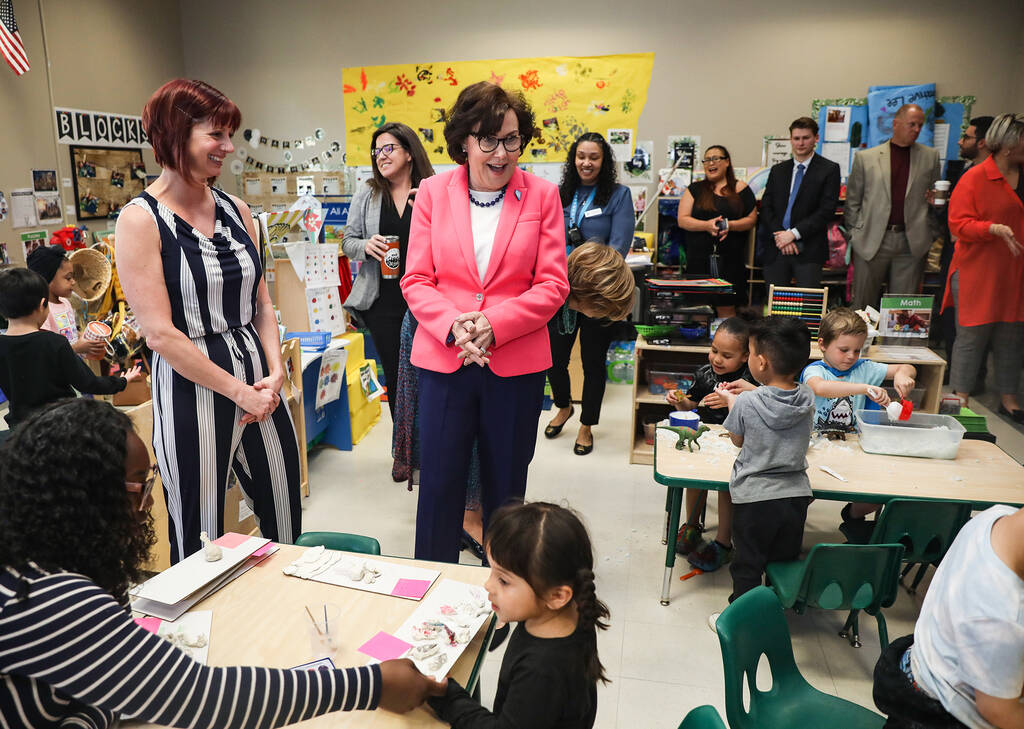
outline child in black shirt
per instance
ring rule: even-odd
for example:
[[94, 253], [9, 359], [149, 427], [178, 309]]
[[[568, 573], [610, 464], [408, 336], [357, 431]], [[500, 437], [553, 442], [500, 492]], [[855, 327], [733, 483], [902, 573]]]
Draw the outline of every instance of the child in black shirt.
[[128, 382], [138, 378], [142, 372], [137, 365], [122, 376], [96, 376], [76, 354], [67, 339], [62, 335], [39, 329], [48, 317], [49, 286], [39, 274], [27, 269], [15, 268], [0, 272], [0, 313], [10, 322], [6, 335], [0, 337], [0, 388], [9, 399], [8, 425], [13, 428], [33, 411], [49, 403], [75, 395], [75, 391], [93, 394], [111, 394], [122, 391]]
[[[747, 367], [750, 324], [745, 318], [732, 317], [722, 322], [717, 329], [708, 354], [708, 363], [697, 370], [695, 382], [685, 394], [676, 391], [666, 394], [667, 402], [681, 410], [696, 410], [702, 423], [722, 424], [729, 413], [724, 402], [716, 391], [719, 384], [740, 381], [747, 382], [752, 390], [756, 385]], [[690, 564], [706, 572], [717, 570], [732, 558], [731, 530], [732, 504], [728, 491], [718, 491], [718, 528], [715, 540], [709, 543], [703, 542], [699, 525], [699, 512], [707, 495], [705, 490], [686, 489], [686, 510], [687, 520], [677, 535], [676, 552], [687, 556]]]
[[445, 696], [427, 700], [440, 718], [456, 729], [489, 729], [493, 727], [529, 727], [533, 729], [590, 729], [596, 721], [596, 681], [607, 681], [597, 653], [596, 628], [607, 629], [608, 608], [595, 596], [592, 546], [585, 528], [573, 512], [553, 504], [538, 502], [505, 506], [495, 513], [486, 531], [486, 549], [492, 572], [485, 585], [499, 622], [518, 622], [502, 660], [493, 712], [487, 710], [450, 677]]

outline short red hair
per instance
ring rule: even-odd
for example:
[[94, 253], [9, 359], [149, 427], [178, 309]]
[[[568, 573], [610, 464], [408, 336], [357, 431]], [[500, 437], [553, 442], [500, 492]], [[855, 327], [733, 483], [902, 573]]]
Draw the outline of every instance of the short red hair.
[[[145, 105], [142, 116], [142, 123], [153, 149], [157, 163], [162, 167], [173, 169], [187, 179], [193, 179], [185, 153], [186, 148], [193, 126], [198, 122], [209, 121], [219, 127], [225, 127], [233, 134], [241, 124], [241, 114], [237, 106], [219, 90], [202, 81], [178, 78], [167, 82], [156, 91]], [[206, 182], [213, 183], [213, 177]]]

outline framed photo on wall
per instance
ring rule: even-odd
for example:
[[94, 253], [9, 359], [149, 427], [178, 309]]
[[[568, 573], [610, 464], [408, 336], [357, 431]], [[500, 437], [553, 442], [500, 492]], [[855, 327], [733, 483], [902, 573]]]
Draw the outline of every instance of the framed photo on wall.
[[108, 148], [71, 145], [70, 150], [76, 214], [78, 221], [114, 218], [124, 205], [142, 192], [146, 184], [146, 171], [140, 148]]

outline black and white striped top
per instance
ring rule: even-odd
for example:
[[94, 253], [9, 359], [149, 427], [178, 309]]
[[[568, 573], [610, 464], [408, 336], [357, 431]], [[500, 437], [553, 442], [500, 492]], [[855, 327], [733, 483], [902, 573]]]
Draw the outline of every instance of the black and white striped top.
[[102, 729], [111, 725], [117, 714], [172, 727], [278, 727], [333, 711], [377, 708], [381, 688], [379, 665], [340, 670], [298, 670], [251, 667], [211, 668], [195, 662], [176, 647], [136, 625], [124, 608], [87, 577], [65, 572], [49, 574], [34, 566], [21, 571], [0, 567], [0, 727], [68, 727]]
[[259, 252], [241, 219], [239, 210], [226, 193], [215, 188], [210, 189], [215, 201], [215, 226], [213, 238], [208, 238], [154, 197], [145, 192], [129, 202], [149, 212], [158, 228], [161, 242], [161, 258], [174, 326], [191, 338], [219, 333], [249, 324], [255, 314], [258, 285], [262, 274]]

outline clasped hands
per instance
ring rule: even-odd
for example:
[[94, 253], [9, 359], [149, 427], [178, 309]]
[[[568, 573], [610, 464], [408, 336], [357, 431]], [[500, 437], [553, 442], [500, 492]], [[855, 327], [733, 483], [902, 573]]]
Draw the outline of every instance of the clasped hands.
[[797, 237], [789, 230], [780, 230], [773, 233], [775, 243], [780, 252], [785, 255], [795, 255], [800, 252], [795, 242]]
[[454, 320], [451, 331], [455, 339], [454, 344], [462, 349], [457, 356], [462, 360], [464, 366], [474, 363], [481, 367], [488, 364], [494, 339], [492, 328], [485, 315], [478, 311], [462, 313]]
[[258, 381], [251, 386], [241, 383], [238, 395], [234, 398], [235, 402], [244, 412], [239, 421], [239, 425], [261, 422], [269, 418], [280, 403], [281, 399], [279, 393], [283, 384], [283, 373], [276, 373], [268, 376]]

